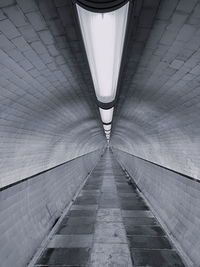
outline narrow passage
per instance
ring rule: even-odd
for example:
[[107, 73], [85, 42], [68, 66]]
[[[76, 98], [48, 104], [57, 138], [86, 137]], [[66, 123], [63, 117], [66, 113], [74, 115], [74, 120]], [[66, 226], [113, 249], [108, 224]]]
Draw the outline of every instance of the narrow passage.
[[92, 173], [85, 184], [79, 195], [74, 202], [69, 212], [62, 221], [58, 231], [53, 237], [37, 262], [36, 266], [66, 266], [109, 267], [130, 267], [134, 266], [141, 267], [183, 267], [184, 265], [181, 259], [170, 243], [163, 230], [145, 202], [138, 193], [135, 185], [129, 184], [124, 172], [118, 163], [114, 158], [112, 153], [107, 149], [105, 153]]

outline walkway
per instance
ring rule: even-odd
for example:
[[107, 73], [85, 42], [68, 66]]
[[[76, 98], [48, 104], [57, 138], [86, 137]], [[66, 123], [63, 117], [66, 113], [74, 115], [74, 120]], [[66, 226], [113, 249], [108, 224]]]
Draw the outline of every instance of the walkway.
[[69, 212], [62, 222], [58, 231], [51, 240], [43, 254], [37, 262], [37, 266], [75, 266], [104, 267], [129, 267], [136, 266], [141, 267], [146, 266], [151, 267], [183, 267], [184, 265], [175, 250], [171, 245], [164, 232], [144, 201], [138, 193], [135, 186], [128, 184], [125, 174], [120, 166], [114, 158], [111, 152], [108, 149], [88, 179], [81, 192], [73, 204]]

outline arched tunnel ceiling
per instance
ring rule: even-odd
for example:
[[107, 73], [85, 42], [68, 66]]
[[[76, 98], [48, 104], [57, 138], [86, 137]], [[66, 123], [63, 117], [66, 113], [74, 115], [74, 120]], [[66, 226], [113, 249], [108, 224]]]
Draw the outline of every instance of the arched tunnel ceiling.
[[98, 109], [95, 103], [94, 91], [86, 58], [74, 20], [71, 1], [31, 0], [0, 0], [0, 107], [1, 111], [0, 124], [1, 177], [0, 186], [3, 187], [9, 184], [28, 177], [84, 154], [102, 147], [105, 143], [105, 139]]
[[[199, 84], [200, 80], [200, 4], [198, 0], [164, 0], [160, 1], [138, 1], [141, 5], [137, 5], [140, 10], [140, 15], [137, 21], [137, 27], [135, 32], [130, 34], [129, 42], [126, 55], [126, 61], [124, 69], [120, 91], [120, 96], [114, 116], [114, 122], [111, 140], [113, 146], [127, 152], [181, 173], [197, 178], [199, 178], [200, 142], [200, 88]], [[152, 24], [152, 16], [156, 16], [155, 17]]]
[[[95, 98], [93, 86], [79, 31], [76, 25], [71, 1], [65, 0], [0, 0], [0, 105], [1, 111], [0, 124], [1, 178], [0, 183], [1, 187], [25, 178], [104, 146], [105, 140], [98, 109], [95, 103]], [[128, 40], [123, 62], [123, 68], [119, 90], [119, 99], [115, 108], [111, 139], [111, 143], [114, 147], [180, 172], [198, 178], [199, 168], [199, 112], [200, 36], [200, 8], [198, 0], [135, 0], [128, 31]]]

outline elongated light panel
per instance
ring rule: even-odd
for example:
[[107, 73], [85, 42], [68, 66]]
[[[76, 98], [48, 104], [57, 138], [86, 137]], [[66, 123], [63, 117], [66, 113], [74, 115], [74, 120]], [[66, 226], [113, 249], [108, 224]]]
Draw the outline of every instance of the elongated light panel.
[[118, 80], [125, 35], [127, 20], [129, 2], [123, 6], [115, 11], [104, 13], [97, 13], [89, 11], [77, 5], [77, 9], [84, 43], [88, 59], [93, 81], [96, 94], [98, 100], [104, 103], [108, 103], [114, 100], [115, 98]]
[[103, 123], [111, 123], [112, 121], [114, 107], [113, 107], [109, 109], [104, 110], [106, 109], [99, 108], [101, 117]]
[[105, 131], [106, 130], [111, 130], [111, 125], [103, 125]]

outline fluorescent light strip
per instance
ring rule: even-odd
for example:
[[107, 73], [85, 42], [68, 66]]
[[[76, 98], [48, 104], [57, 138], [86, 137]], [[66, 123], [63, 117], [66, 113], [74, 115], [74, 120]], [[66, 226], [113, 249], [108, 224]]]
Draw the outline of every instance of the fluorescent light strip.
[[85, 47], [88, 59], [93, 81], [96, 94], [98, 100], [103, 103], [107, 103], [111, 102], [115, 99], [118, 80], [122, 55], [125, 36], [129, 3], [114, 11], [105, 13], [97, 13], [89, 11], [81, 7], [77, 4], [77, 8], [80, 25]]
[[111, 130], [111, 125], [103, 125], [104, 130]]
[[101, 117], [103, 123], [111, 123], [112, 121], [113, 114], [114, 108], [113, 106], [111, 109], [105, 109], [99, 108]]

